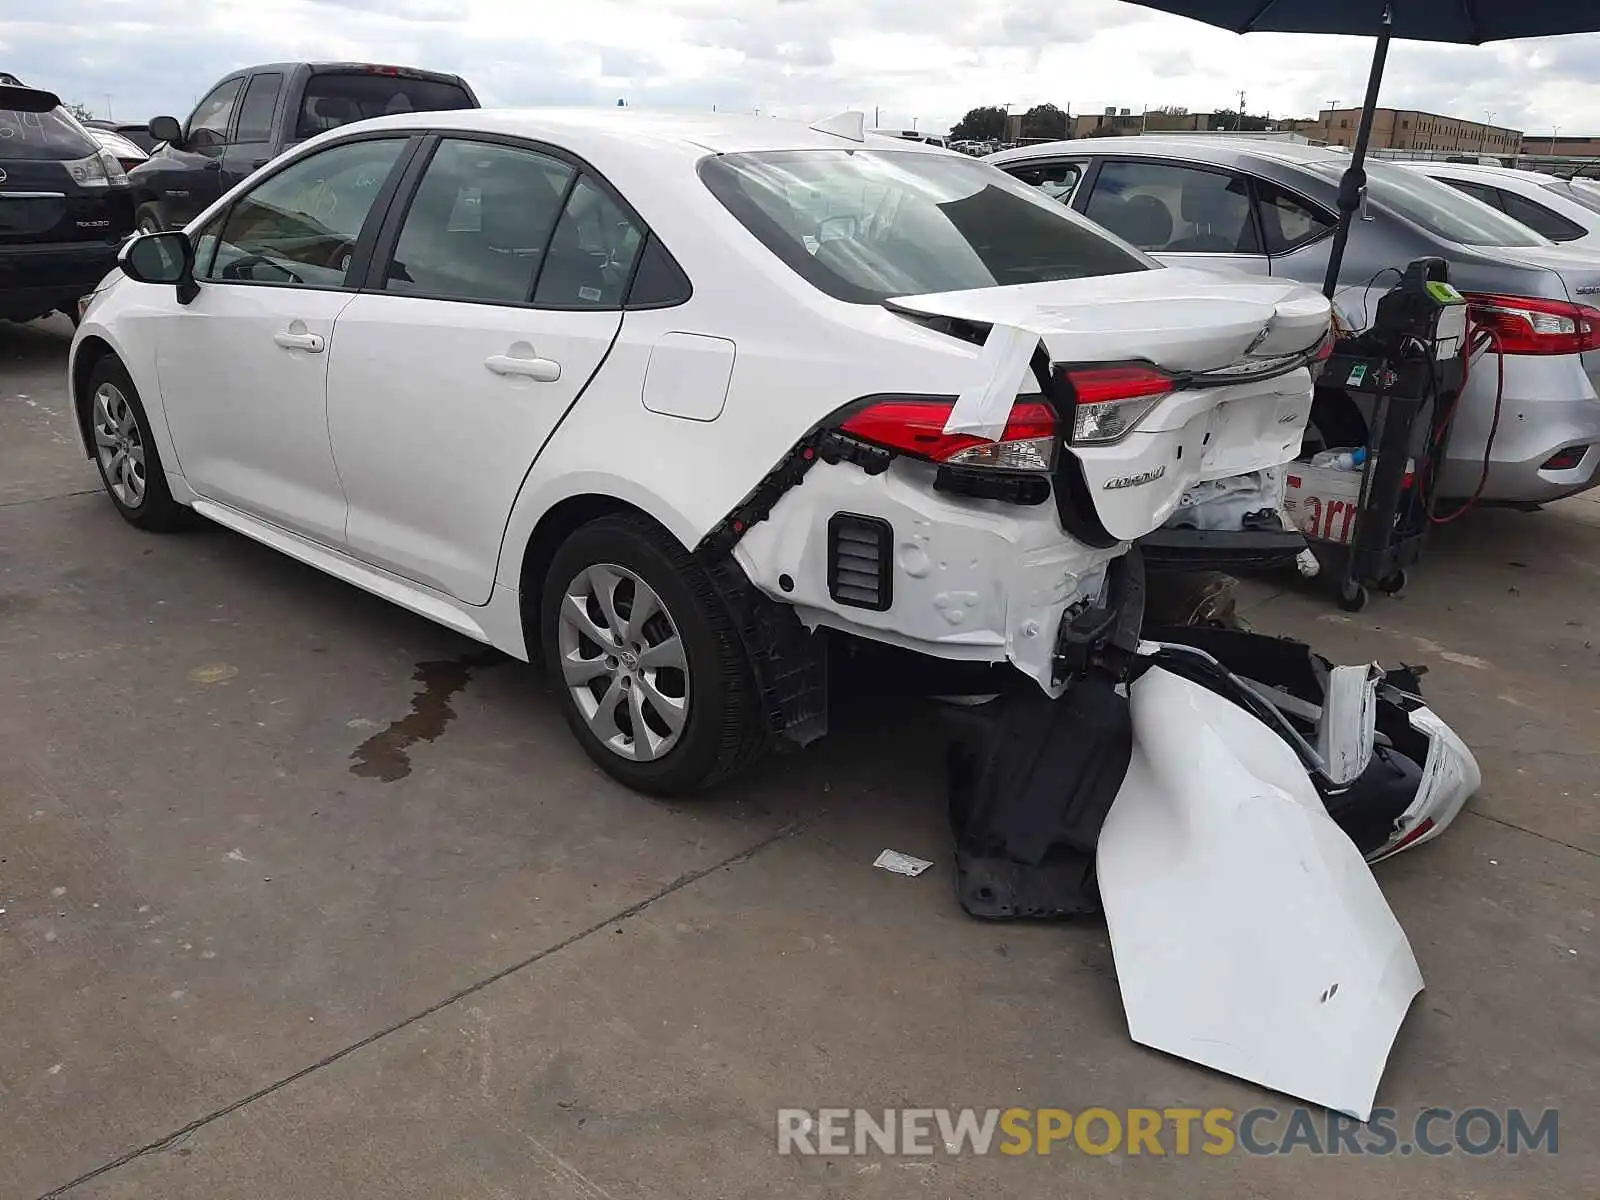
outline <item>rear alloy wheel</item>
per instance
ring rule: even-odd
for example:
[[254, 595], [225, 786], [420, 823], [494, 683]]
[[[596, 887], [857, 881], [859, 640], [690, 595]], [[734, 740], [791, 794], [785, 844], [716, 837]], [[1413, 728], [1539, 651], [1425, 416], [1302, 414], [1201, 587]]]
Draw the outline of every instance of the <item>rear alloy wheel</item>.
[[655, 761], [670, 753], [684, 733], [691, 701], [683, 640], [662, 600], [639, 576], [617, 564], [593, 564], [570, 581], [564, 590], [558, 621], [558, 653], [565, 684], [591, 734], [612, 753], [636, 762]]
[[175, 528], [181, 521], [185, 510], [172, 499], [144, 411], [133, 383], [118, 360], [107, 355], [93, 367], [87, 387], [88, 424], [96, 461], [106, 490], [121, 515], [133, 525], [153, 532]]
[[637, 790], [668, 796], [701, 790], [743, 768], [764, 750], [766, 739], [752, 671], [725, 604], [698, 563], [674, 541], [642, 517], [619, 515], [601, 518], [577, 529], [557, 551], [547, 573], [540, 606], [540, 632], [547, 674], [570, 727], [591, 758], [616, 779]]

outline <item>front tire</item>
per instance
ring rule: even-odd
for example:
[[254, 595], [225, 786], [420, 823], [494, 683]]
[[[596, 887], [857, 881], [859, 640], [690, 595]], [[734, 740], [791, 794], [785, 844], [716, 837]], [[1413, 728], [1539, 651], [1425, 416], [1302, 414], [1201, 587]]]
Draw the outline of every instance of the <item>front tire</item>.
[[573, 532], [552, 559], [540, 601], [540, 633], [547, 676], [570, 728], [591, 758], [612, 777], [638, 791], [670, 797], [702, 790], [739, 772], [760, 756], [767, 742], [755, 677], [726, 605], [699, 564], [671, 538], [641, 516], [618, 515], [599, 518]]
[[119, 360], [109, 355], [98, 361], [91, 370], [84, 399], [95, 460], [108, 495], [125, 520], [142, 530], [158, 532], [179, 528], [186, 512], [171, 496], [145, 410], [130, 376]]

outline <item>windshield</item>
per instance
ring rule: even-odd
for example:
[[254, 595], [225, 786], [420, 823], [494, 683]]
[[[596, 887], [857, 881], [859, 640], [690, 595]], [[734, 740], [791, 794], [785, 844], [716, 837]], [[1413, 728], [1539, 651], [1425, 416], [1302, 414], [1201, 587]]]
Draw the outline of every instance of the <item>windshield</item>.
[[73, 161], [96, 153], [99, 146], [75, 119], [60, 108], [45, 113], [23, 112], [0, 107], [0, 160]]
[[765, 246], [813, 285], [838, 299], [877, 304], [890, 297], [1117, 274], [1156, 268], [1157, 264], [992, 166], [953, 156], [874, 150], [813, 150], [728, 155], [704, 159], [699, 172], [710, 191]]
[[[1445, 184], [1417, 172], [1380, 163], [1367, 162], [1368, 192], [1372, 202], [1456, 244], [1479, 247], [1521, 247], [1553, 245], [1549, 240], [1511, 218]], [[1343, 161], [1326, 161], [1311, 165], [1313, 170], [1337, 184], [1345, 169]]]

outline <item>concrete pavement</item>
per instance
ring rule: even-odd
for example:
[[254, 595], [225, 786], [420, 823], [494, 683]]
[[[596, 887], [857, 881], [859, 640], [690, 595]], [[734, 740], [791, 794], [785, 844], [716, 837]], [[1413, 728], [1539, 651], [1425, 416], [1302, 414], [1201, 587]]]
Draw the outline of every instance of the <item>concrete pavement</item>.
[[[1425, 663], [1428, 697], [1478, 752], [1486, 783], [1466, 816], [1437, 842], [1378, 871], [1428, 980], [1393, 1053], [1378, 1101], [1408, 1116], [1425, 1106], [1561, 1108], [1560, 1154], [1511, 1157], [1181, 1157], [779, 1158], [772, 1130], [780, 1106], [1288, 1106], [1291, 1102], [1127, 1042], [1103, 927], [984, 925], [964, 917], [951, 896], [942, 782], [922, 711], [910, 705], [853, 717], [832, 737], [697, 804], [659, 805], [617, 788], [584, 759], [530, 670], [220, 529], [147, 537], [121, 523], [76, 450], [62, 382], [66, 326], [0, 327], [0, 934], [0, 1197], [554, 1197], [933, 1196], [1216, 1197], [1574, 1196], [1600, 1193], [1593, 1063], [1600, 1060], [1600, 967], [1597, 963], [1600, 715], [1600, 503], [1579, 499], [1537, 514], [1482, 512], [1443, 530], [1406, 597], [1348, 617], [1322, 598], [1250, 587], [1248, 615], [1258, 629], [1306, 637], [1332, 657]], [[914, 881], [870, 867], [885, 845], [937, 862]]]

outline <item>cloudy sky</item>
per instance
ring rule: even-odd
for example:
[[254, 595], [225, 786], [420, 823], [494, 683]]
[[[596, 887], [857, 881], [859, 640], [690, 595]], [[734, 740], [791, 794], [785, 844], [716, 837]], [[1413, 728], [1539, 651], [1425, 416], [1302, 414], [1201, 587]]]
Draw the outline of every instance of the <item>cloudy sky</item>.
[[[1200, 111], [1235, 104], [1243, 88], [1250, 112], [1308, 116], [1328, 100], [1355, 105], [1364, 88], [1371, 43], [1353, 39], [1258, 34], [1243, 38], [1111, 0], [660, 0], [101, 0], [0, 0], [0, 67], [97, 111], [134, 121], [162, 112], [184, 117], [207, 86], [235, 66], [274, 60], [361, 59], [452, 70], [468, 77], [486, 104], [629, 104], [764, 112], [811, 119], [847, 108], [881, 109], [881, 123], [942, 131], [972, 105], [1056, 103], [1075, 113], [1174, 104]], [[1538, 133], [1600, 134], [1600, 41], [1600, 35], [1472, 48], [1396, 43], [1382, 102], [1481, 119], [1492, 109], [1498, 123]]]

